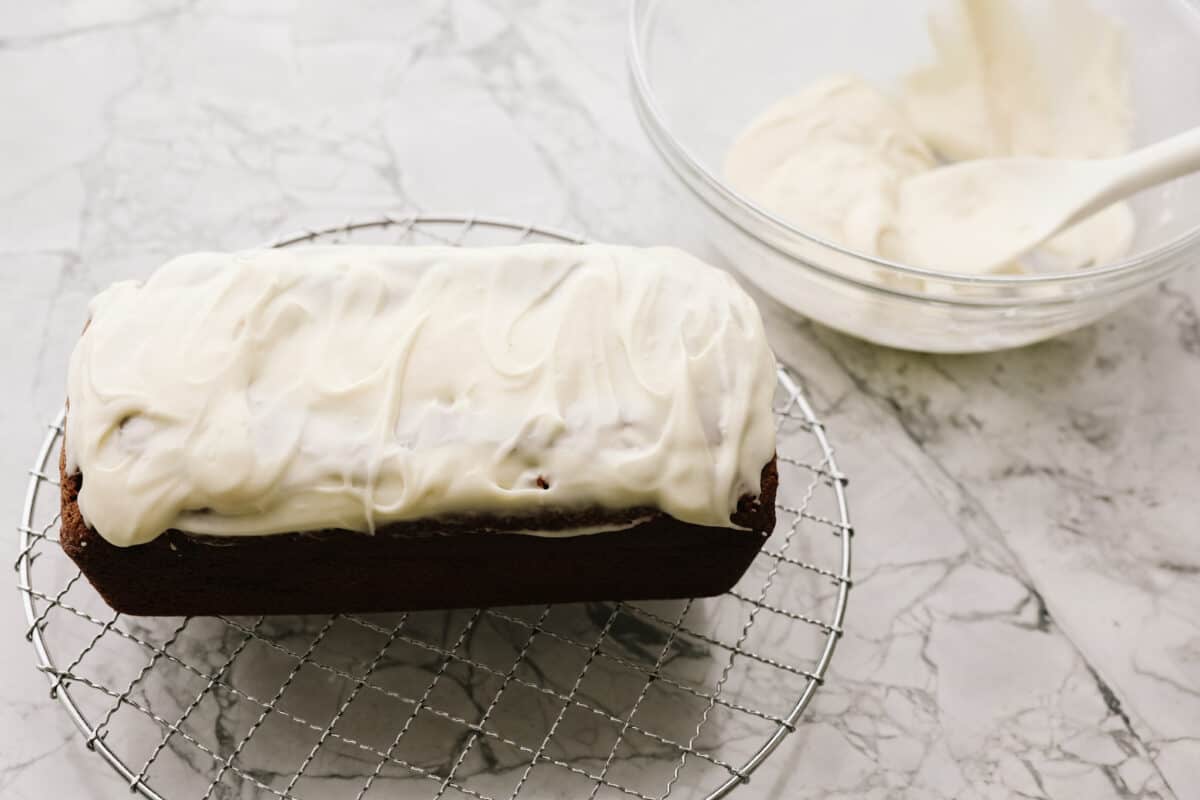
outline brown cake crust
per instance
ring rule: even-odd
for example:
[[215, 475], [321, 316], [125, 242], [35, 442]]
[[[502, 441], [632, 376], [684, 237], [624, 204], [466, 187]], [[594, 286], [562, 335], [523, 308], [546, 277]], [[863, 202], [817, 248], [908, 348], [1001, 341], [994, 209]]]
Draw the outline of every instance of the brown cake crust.
[[[776, 459], [763, 466], [759, 495], [743, 497], [729, 520], [740, 529], [687, 524], [651, 509], [557, 511], [530, 517], [465, 516], [389, 524], [371, 535], [341, 530], [218, 538], [170, 530], [147, 543], [124, 548], [114, 546], [87, 525], [76, 502], [83, 476], [65, 474], [65, 445], [61, 460], [61, 544], [112, 609], [132, 615], [240, 615], [394, 611], [598, 600], [678, 598], [721, 594], [736, 584], [775, 526]], [[561, 537], [545, 537], [513, 532], [621, 524], [643, 519], [625, 530]]]

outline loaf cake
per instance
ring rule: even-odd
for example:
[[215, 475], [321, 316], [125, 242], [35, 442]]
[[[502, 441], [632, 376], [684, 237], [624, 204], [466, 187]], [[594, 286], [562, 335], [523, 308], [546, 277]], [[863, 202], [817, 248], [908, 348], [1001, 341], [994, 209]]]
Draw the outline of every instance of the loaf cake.
[[62, 546], [113, 609], [133, 615], [170, 615], [356, 612], [588, 600], [687, 597], [721, 593], [736, 583], [775, 525], [774, 363], [756, 306], [729, 276], [676, 249], [582, 245], [525, 245], [493, 248], [329, 246], [183, 256], [167, 263], [144, 283], [120, 282], [97, 296], [70, 363], [62, 472]]

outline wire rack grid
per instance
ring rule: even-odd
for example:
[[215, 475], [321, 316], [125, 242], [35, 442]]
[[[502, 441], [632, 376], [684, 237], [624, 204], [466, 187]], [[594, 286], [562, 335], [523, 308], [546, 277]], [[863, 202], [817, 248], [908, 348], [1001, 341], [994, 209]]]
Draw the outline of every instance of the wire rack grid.
[[[53, 422], [30, 471], [15, 568], [38, 668], [86, 740], [136, 792], [150, 799], [470, 797], [479, 800], [530, 798], [721, 798], [738, 789], [790, 734], [824, 679], [842, 629], [850, 583], [851, 536], [844, 475], [839, 471], [826, 432], [794, 379], [781, 368], [776, 403], [780, 481], [777, 528], [738, 586], [722, 597], [676, 601], [592, 603], [399, 614], [237, 618], [131, 618], [109, 611], [58, 546], [58, 481], [54, 470], [65, 416]], [[343, 224], [279, 239], [272, 246], [334, 242], [480, 244], [582, 241], [568, 234], [496, 219], [418, 215]]]

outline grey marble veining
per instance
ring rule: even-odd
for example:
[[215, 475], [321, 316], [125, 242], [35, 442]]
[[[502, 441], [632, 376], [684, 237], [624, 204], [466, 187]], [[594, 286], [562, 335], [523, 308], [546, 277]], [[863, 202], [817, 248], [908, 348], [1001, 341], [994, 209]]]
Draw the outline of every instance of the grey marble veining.
[[[802, 321], [761, 297], [774, 347], [800, 377], [833, 435], [842, 468], [849, 476], [857, 530], [855, 580], [847, 629], [827, 680], [802, 726], [735, 797], [1200, 797], [1200, 557], [1196, 547], [1197, 485], [1200, 484], [1200, 274], [1187, 272], [1089, 330], [1023, 350], [976, 357], [921, 356], [872, 347]], [[718, 263], [690, 199], [659, 164], [638, 128], [625, 86], [623, 4], [422, 0], [420, 3], [175, 3], [41, 5], [0, 10], [0, 363], [10, 393], [2, 413], [0, 508], [14, 524], [24, 491], [24, 471], [63, 394], [64, 367], [89, 296], [112, 280], [145, 274], [170, 254], [200, 248], [241, 248], [304, 225], [420, 209], [506, 216], [578, 230], [600, 239], [684, 246]], [[45, 697], [14, 591], [0, 615], [0, 797], [126, 796], [113, 772], [84, 747], [67, 717]], [[220, 733], [220, 703], [198, 710], [214, 733], [237, 741], [239, 720]], [[324, 769], [328, 796], [340, 796], [334, 768]]]

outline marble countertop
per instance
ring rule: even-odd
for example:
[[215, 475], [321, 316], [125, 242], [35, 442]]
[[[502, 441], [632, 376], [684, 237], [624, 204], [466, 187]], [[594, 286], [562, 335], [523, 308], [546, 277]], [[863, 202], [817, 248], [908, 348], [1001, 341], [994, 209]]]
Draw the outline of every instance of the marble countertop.
[[[1200, 477], [1200, 316], [1200, 272], [1183, 273], [1100, 324], [1045, 344], [986, 356], [933, 357], [881, 349], [817, 327], [760, 298], [778, 355], [801, 376], [852, 480], [856, 578], [846, 630], [828, 679], [799, 729], [735, 797], [1200, 798], [1200, 554], [1196, 540]], [[0, 11], [0, 103], [6, 110], [0, 146], [0, 312], [5, 342], [0, 364], [9, 392], [0, 421], [0, 513], [16, 523], [34, 450], [63, 398], [65, 364], [91, 295], [114, 278], [140, 276], [178, 251], [245, 247], [302, 226], [415, 210], [492, 214], [576, 230], [610, 241], [677, 244], [719, 263], [684, 192], [654, 156], [633, 114], [624, 73], [624, 6], [495, 0], [254, 4], [152, 0], [114, 4], [46, 4]], [[15, 588], [0, 616], [0, 797], [128, 797], [123, 783], [84, 744], [35, 671]]]

